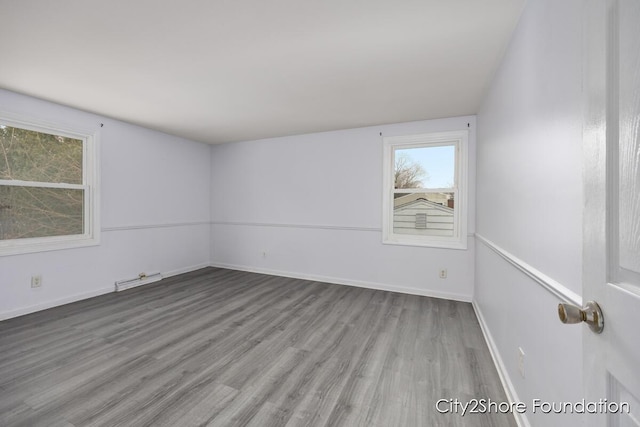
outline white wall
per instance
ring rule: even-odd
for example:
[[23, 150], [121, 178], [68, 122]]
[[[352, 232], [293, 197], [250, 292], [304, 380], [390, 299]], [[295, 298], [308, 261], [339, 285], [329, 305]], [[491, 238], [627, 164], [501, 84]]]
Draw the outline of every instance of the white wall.
[[[0, 111], [44, 121], [78, 127], [100, 129], [101, 157], [101, 217], [102, 223], [101, 246], [0, 257], [0, 319], [11, 317], [76, 300], [112, 291], [116, 280], [132, 278], [143, 272], [158, 272], [171, 274], [209, 265], [209, 245], [210, 149], [208, 145], [193, 142], [0, 89]], [[43, 287], [38, 289], [30, 289], [30, 278], [35, 273], [43, 275]]]
[[[473, 282], [474, 243], [471, 237], [467, 251], [384, 245], [381, 241], [381, 203], [382, 149], [380, 132], [388, 136], [463, 129], [470, 123], [470, 181], [475, 176], [475, 116], [304, 135], [211, 147], [8, 91], [0, 91], [0, 111], [38, 120], [100, 130], [101, 198], [101, 245], [92, 247], [0, 257], [0, 320], [112, 291], [116, 280], [134, 278], [139, 272], [172, 274], [208, 265], [212, 260], [215, 265], [465, 300], [471, 300]], [[469, 233], [473, 232], [475, 199], [472, 188], [470, 196]], [[44, 285], [39, 289], [30, 289], [30, 277], [35, 274], [42, 274]], [[448, 268], [448, 279], [438, 279], [439, 268]]]
[[[475, 116], [345, 130], [220, 145], [212, 147], [212, 260], [214, 265], [306, 278], [466, 300], [471, 299], [473, 282], [474, 242], [470, 237], [467, 251], [388, 245], [381, 244], [382, 198], [382, 141], [380, 133], [387, 136], [465, 129], [470, 124], [470, 183], [475, 178]], [[475, 198], [473, 184], [470, 191], [469, 232], [474, 232]], [[444, 280], [437, 277], [439, 268], [448, 268], [448, 278]]]
[[[561, 299], [557, 294], [580, 297], [582, 277], [582, 106], [581, 101], [583, 0], [537, 0], [528, 3], [510, 45], [478, 115], [477, 198], [476, 280], [474, 301], [506, 376], [518, 398], [528, 404], [535, 398], [553, 401], [577, 401], [582, 397], [581, 337], [582, 329], [573, 325], [563, 326], [557, 319], [556, 308]], [[580, 416], [563, 417], [527, 413], [528, 421], [535, 426], [569, 426], [581, 424]], [[525, 378], [521, 378], [517, 366], [517, 347], [525, 350]], [[506, 255], [506, 260], [481, 241], [487, 239]], [[526, 273], [557, 289], [554, 295]]]

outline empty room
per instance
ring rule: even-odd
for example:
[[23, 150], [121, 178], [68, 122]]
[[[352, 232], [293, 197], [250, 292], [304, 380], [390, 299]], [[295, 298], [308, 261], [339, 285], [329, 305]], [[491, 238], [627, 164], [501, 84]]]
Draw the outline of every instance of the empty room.
[[640, 0], [539, 0], [203, 1], [0, 0], [0, 426], [49, 427], [114, 426], [289, 426], [640, 427], [640, 121]]

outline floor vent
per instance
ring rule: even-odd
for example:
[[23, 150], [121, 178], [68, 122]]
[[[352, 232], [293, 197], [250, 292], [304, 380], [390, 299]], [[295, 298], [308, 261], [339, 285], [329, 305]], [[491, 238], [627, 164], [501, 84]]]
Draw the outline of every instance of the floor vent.
[[116, 292], [118, 292], [135, 287], [159, 281], [163, 278], [161, 273], [153, 273], [148, 275], [144, 273], [140, 273], [136, 278], [132, 279], [117, 281], [115, 284], [115, 288]]

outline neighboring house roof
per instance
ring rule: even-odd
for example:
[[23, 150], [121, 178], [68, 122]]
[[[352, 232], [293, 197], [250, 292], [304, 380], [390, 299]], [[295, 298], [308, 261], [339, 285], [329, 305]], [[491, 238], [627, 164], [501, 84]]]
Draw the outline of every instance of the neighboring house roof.
[[447, 207], [435, 202], [430, 201], [425, 198], [423, 194], [417, 194], [413, 193], [398, 197], [394, 199], [394, 210], [408, 207], [412, 205], [421, 204], [419, 205], [427, 206], [431, 209], [436, 209], [444, 213], [448, 213], [453, 215], [454, 209]]

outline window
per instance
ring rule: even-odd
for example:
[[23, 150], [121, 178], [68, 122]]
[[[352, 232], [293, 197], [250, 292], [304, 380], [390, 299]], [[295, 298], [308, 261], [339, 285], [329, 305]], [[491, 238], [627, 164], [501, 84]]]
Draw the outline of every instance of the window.
[[96, 145], [97, 136], [86, 132], [73, 131], [0, 118], [0, 254], [12, 254], [77, 247], [97, 244], [99, 242]]
[[383, 243], [463, 249], [467, 248], [467, 204], [466, 181], [468, 131], [463, 131], [448, 132], [383, 138], [384, 152]]

